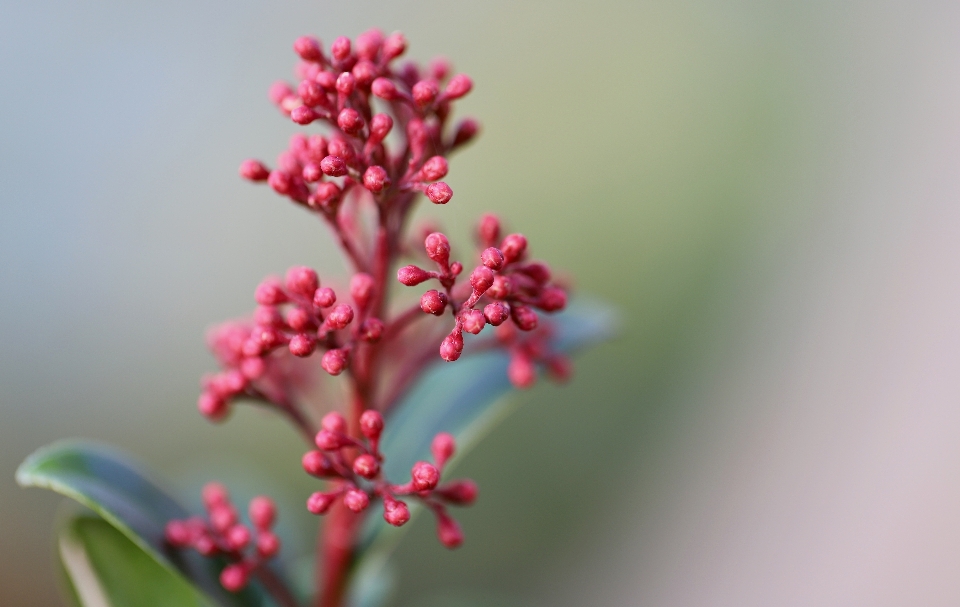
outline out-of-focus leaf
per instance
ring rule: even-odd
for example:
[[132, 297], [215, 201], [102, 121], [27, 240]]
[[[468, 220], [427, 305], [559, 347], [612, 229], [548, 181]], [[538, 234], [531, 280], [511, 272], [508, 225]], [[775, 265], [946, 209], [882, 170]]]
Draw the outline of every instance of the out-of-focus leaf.
[[219, 585], [219, 564], [190, 551], [175, 551], [164, 543], [164, 528], [169, 520], [186, 518], [190, 513], [161, 489], [124, 453], [106, 446], [84, 441], [61, 441], [39, 450], [27, 458], [18, 469], [16, 477], [20, 485], [46, 488], [67, 496], [94, 511], [125, 536], [144, 553], [175, 575], [189, 579], [217, 604], [241, 607], [259, 605], [260, 601], [253, 591], [234, 594], [228, 593]]
[[[401, 482], [409, 477], [410, 468], [417, 460], [430, 460], [430, 444], [435, 434], [442, 431], [452, 433], [457, 439], [458, 458], [468, 451], [491, 429], [511, 412], [511, 399], [506, 397], [513, 389], [507, 377], [508, 356], [500, 351], [487, 351], [464, 357], [454, 363], [435, 365], [388, 416], [380, 446], [385, 455], [384, 470], [386, 477]], [[592, 301], [576, 303], [551, 318], [556, 328], [553, 345], [559, 351], [571, 353], [611, 337], [617, 324], [617, 314], [609, 306]], [[371, 515], [363, 533], [358, 571], [367, 570], [370, 577], [373, 568], [364, 561], [369, 558], [372, 563], [382, 563], [406, 529], [390, 526], [378, 516]], [[420, 509], [411, 501], [411, 517], [415, 516]]]
[[182, 577], [163, 566], [112, 525], [101, 518], [90, 515], [80, 515], [69, 520], [61, 531], [58, 542], [59, 557], [70, 583], [74, 597], [82, 607], [208, 607], [213, 604], [197, 589]]

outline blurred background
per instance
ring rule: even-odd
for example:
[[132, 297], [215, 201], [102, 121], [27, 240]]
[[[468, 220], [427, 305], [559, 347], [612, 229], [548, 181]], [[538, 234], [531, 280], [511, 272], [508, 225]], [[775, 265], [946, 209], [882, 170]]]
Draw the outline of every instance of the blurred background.
[[[457, 195], [437, 216], [454, 234], [464, 235], [481, 212], [494, 209], [530, 238], [534, 253], [575, 276], [579, 290], [615, 304], [624, 316], [620, 337], [579, 358], [574, 382], [563, 389], [544, 383], [518, 397], [522, 407], [463, 461], [460, 471], [480, 482], [481, 501], [461, 515], [468, 542], [454, 554], [439, 546], [428, 519], [418, 520], [396, 557], [402, 577], [394, 605], [880, 606], [960, 604], [960, 71], [960, 4], [945, 2], [714, 1], [442, 2], [179, 0], [157, 3], [0, 0], [0, 585], [0, 605], [56, 606], [52, 528], [61, 497], [15, 486], [14, 469], [34, 449], [60, 437], [81, 436], [118, 444], [183, 487], [215, 475], [246, 479], [283, 500], [288, 526], [308, 516], [300, 505], [314, 485], [299, 470], [300, 440], [279, 421], [244, 408], [225, 426], [212, 426], [195, 412], [199, 376], [214, 367], [202, 340], [208, 324], [249, 311], [254, 287], [263, 276], [301, 263], [339, 274], [341, 263], [320, 224], [269, 191], [240, 182], [236, 166], [251, 155], [272, 161], [294, 129], [267, 101], [267, 86], [293, 72], [292, 40], [305, 33], [354, 36], [372, 26], [406, 32], [412, 58], [446, 55], [475, 80], [475, 90], [458, 108], [483, 121], [483, 137], [452, 161], [450, 182]], [[306, 553], [310, 537], [288, 549]]]

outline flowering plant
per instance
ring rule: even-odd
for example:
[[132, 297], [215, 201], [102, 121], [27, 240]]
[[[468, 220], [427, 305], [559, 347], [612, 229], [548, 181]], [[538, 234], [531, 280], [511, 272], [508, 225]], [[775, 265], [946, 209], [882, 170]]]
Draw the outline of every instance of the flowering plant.
[[[271, 498], [259, 495], [248, 503], [246, 524], [225, 486], [213, 481], [202, 489], [203, 515], [190, 513], [121, 453], [84, 442], [59, 443], [33, 454], [18, 470], [18, 482], [62, 492], [94, 511], [73, 514], [61, 529], [59, 551], [71, 595], [79, 605], [192, 604], [314, 606], [375, 605], [384, 597], [378, 569], [393, 542], [390, 529], [405, 526], [420, 509], [434, 515], [439, 542], [448, 548], [460, 547], [465, 535], [448, 508], [473, 504], [479, 492], [473, 480], [449, 478], [451, 458], [495, 418], [501, 396], [510, 385], [523, 389], [534, 384], [539, 367], [560, 381], [571, 375], [566, 351], [600, 338], [607, 328], [602, 310], [566, 311], [568, 287], [544, 263], [531, 260], [525, 236], [504, 233], [496, 215], [483, 215], [476, 228], [477, 255], [456, 260], [449, 239], [435, 228], [409, 229], [410, 215], [422, 195], [437, 206], [450, 203], [454, 192], [445, 182], [449, 157], [476, 137], [479, 125], [469, 118], [451, 126], [454, 102], [471, 92], [473, 81], [440, 59], [423, 68], [412, 62], [397, 64], [407, 45], [403, 35], [370, 30], [355, 39], [337, 38], [327, 52], [316, 38], [302, 37], [293, 44], [299, 59], [296, 88], [281, 81], [269, 90], [280, 112], [299, 125], [327, 125], [325, 134], [296, 134], [273, 168], [255, 159], [242, 162], [239, 174], [251, 181], [264, 183], [327, 224], [346, 257], [351, 275], [343, 286], [302, 265], [289, 269], [283, 278], [268, 277], [255, 289], [256, 308], [251, 316], [212, 328], [207, 341], [221, 369], [203, 379], [198, 410], [211, 421], [222, 422], [240, 402], [259, 404], [286, 417], [309, 443], [301, 467], [324, 484], [305, 499], [308, 512], [322, 516], [312, 587], [299, 588], [286, 571], [281, 539], [274, 529], [278, 508]], [[401, 288], [433, 286], [421, 293]]]

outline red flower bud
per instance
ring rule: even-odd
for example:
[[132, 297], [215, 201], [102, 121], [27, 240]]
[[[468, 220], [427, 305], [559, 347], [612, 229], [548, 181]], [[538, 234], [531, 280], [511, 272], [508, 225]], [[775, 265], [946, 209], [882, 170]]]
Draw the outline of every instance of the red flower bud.
[[363, 491], [355, 489], [346, 492], [343, 499], [344, 505], [351, 510], [355, 512], [360, 512], [366, 509], [369, 505], [369, 496]]
[[448, 239], [443, 233], [435, 232], [428, 235], [425, 239], [424, 243], [426, 252], [429, 258], [438, 264], [445, 265], [449, 262], [450, 246]]
[[461, 355], [463, 348], [463, 337], [455, 333], [451, 333], [441, 342], [440, 353], [441, 357], [448, 362], [456, 361]]
[[439, 94], [439, 90], [437, 83], [431, 80], [421, 80], [414, 85], [412, 89], [412, 95], [415, 103], [422, 108], [427, 106], [434, 102]]
[[313, 450], [306, 452], [302, 458], [302, 466], [307, 473], [320, 478], [332, 476], [336, 474], [336, 470], [327, 456], [320, 451]]
[[384, 519], [390, 524], [399, 527], [409, 521], [410, 517], [410, 512], [405, 502], [384, 496]]
[[341, 130], [348, 134], [355, 135], [360, 132], [364, 125], [364, 122], [358, 111], [351, 108], [345, 108], [338, 114], [337, 123]]
[[346, 434], [348, 428], [346, 420], [342, 414], [336, 411], [332, 411], [324, 415], [321, 421], [321, 428], [330, 432], [338, 434]]
[[370, 125], [370, 140], [377, 143], [385, 139], [393, 127], [393, 120], [389, 115], [380, 113], [373, 116]]
[[515, 261], [521, 258], [525, 251], [527, 246], [527, 239], [521, 234], [510, 234], [504, 238], [500, 248], [507, 263]]
[[448, 164], [445, 158], [441, 156], [433, 156], [426, 161], [420, 171], [420, 176], [421, 180], [427, 182], [440, 180], [448, 174]]
[[383, 321], [374, 317], [365, 319], [361, 326], [359, 336], [361, 340], [370, 343], [376, 343], [381, 339], [385, 327]]
[[356, 87], [356, 79], [350, 72], [342, 72], [337, 78], [335, 85], [337, 92], [345, 96], [352, 94]]
[[436, 434], [431, 444], [431, 451], [435, 462], [438, 467], [443, 468], [448, 460], [452, 457], [455, 452], [456, 444], [455, 439], [451, 434], [444, 432]]
[[304, 106], [308, 107], [322, 105], [327, 105], [327, 100], [325, 92], [322, 86], [314, 80], [303, 80], [298, 86], [297, 93], [303, 102]]
[[458, 505], [470, 505], [475, 501], [478, 493], [477, 485], [473, 481], [464, 479], [464, 480], [455, 481], [438, 488], [435, 493], [448, 502]]
[[355, 459], [353, 465], [353, 469], [356, 474], [366, 479], [373, 479], [378, 475], [380, 468], [376, 458], [372, 455], [366, 454], [362, 454]]
[[304, 333], [299, 333], [291, 338], [288, 347], [292, 355], [299, 357], [308, 357], [313, 353], [316, 347], [316, 338], [311, 335]]
[[320, 166], [324, 174], [335, 177], [338, 176], [342, 176], [347, 174], [347, 166], [343, 159], [337, 156], [328, 155], [321, 161]]
[[464, 145], [473, 139], [479, 131], [479, 125], [475, 120], [467, 119], [460, 123], [455, 134], [454, 139], [452, 143], [452, 147], [456, 147]]
[[268, 277], [262, 281], [255, 291], [255, 299], [257, 303], [266, 306], [278, 305], [287, 302], [288, 298], [282, 287], [277, 279], [273, 277]]
[[530, 331], [536, 328], [538, 324], [538, 318], [536, 312], [527, 306], [518, 304], [513, 306], [511, 310], [511, 317], [518, 328], [524, 331]]
[[349, 38], [342, 36], [335, 39], [331, 46], [331, 55], [338, 61], [343, 61], [348, 58], [351, 52], [351, 42]]
[[275, 555], [279, 551], [281, 543], [279, 539], [274, 533], [266, 531], [261, 531], [257, 537], [256, 543], [257, 553], [264, 558], [269, 558]]
[[528, 356], [521, 354], [517, 354], [511, 358], [507, 371], [510, 382], [516, 387], [520, 389], [524, 389], [532, 386], [535, 381], [536, 377], [535, 369], [532, 361]]
[[242, 550], [249, 542], [251, 537], [249, 529], [248, 529], [243, 525], [238, 524], [228, 529], [225, 535], [226, 542], [231, 549], [237, 551]]
[[439, 481], [440, 475], [436, 467], [427, 462], [420, 461], [414, 464], [411, 470], [411, 482], [414, 489], [418, 491], [428, 491], [434, 489]]
[[346, 369], [348, 362], [348, 358], [347, 353], [340, 349], [333, 349], [326, 352], [321, 359], [321, 367], [328, 373], [335, 376], [340, 374]]
[[390, 101], [398, 99], [400, 96], [395, 84], [387, 78], [380, 77], [382, 78], [377, 78], [372, 82], [371, 89], [373, 95], [382, 99]]
[[567, 298], [566, 294], [563, 289], [556, 287], [550, 287], [543, 289], [538, 298], [537, 303], [538, 307], [548, 312], [552, 312], [561, 310], [566, 306]]
[[449, 99], [457, 99], [462, 97], [469, 93], [473, 85], [472, 81], [466, 74], [458, 74], [452, 78], [445, 88], [444, 95]]
[[231, 592], [238, 592], [246, 586], [249, 580], [249, 571], [244, 563], [234, 563], [225, 567], [220, 575], [220, 583], [225, 589]]
[[483, 315], [489, 323], [495, 327], [500, 325], [509, 317], [509, 308], [500, 302], [495, 302], [484, 306]]
[[366, 438], [372, 441], [376, 441], [380, 436], [384, 426], [384, 422], [382, 416], [379, 412], [372, 410], [367, 410], [361, 415], [360, 422], [361, 431]]
[[322, 53], [320, 43], [315, 37], [309, 36], [303, 36], [294, 41], [294, 50], [304, 61], [315, 62], [320, 62], [322, 59]]
[[354, 317], [354, 312], [351, 306], [347, 304], [339, 304], [328, 314], [325, 321], [328, 327], [333, 330], [339, 330], [344, 328], [351, 323]]
[[479, 310], [466, 310], [461, 314], [461, 318], [464, 330], [475, 335], [480, 333], [486, 324], [486, 320], [483, 313]]
[[445, 515], [438, 516], [437, 535], [442, 544], [448, 548], [453, 549], [459, 547], [463, 542], [464, 537], [461, 529], [458, 523], [453, 519]]
[[311, 513], [319, 515], [325, 513], [335, 501], [337, 496], [336, 494], [332, 494], [320, 492], [315, 492], [308, 497], [307, 504], [307, 508]]
[[429, 290], [422, 295], [420, 302], [421, 311], [438, 316], [442, 315], [448, 302], [447, 295], [436, 290]]
[[383, 43], [381, 50], [384, 61], [389, 61], [403, 54], [407, 47], [407, 41], [401, 32], [396, 32], [386, 37]]
[[365, 188], [374, 193], [379, 193], [389, 186], [390, 182], [387, 172], [382, 166], [375, 165], [367, 168], [363, 175], [363, 184]]
[[398, 281], [407, 286], [414, 286], [423, 282], [431, 278], [430, 274], [426, 271], [414, 265], [408, 265], [399, 269], [397, 275]]
[[481, 254], [481, 260], [484, 266], [492, 270], [500, 270], [503, 266], [505, 261], [503, 253], [498, 249], [494, 247], [487, 247]]
[[319, 289], [314, 293], [313, 300], [314, 305], [321, 308], [327, 308], [333, 305], [336, 301], [336, 294], [330, 287], [324, 287]]
[[478, 266], [471, 272], [470, 279], [470, 283], [473, 288], [475, 294], [481, 295], [487, 291], [493, 284], [495, 277], [492, 270], [485, 266]]
[[293, 109], [290, 114], [291, 119], [296, 123], [302, 125], [307, 125], [317, 120], [320, 116], [319, 114], [307, 105], [302, 105]]
[[319, 279], [316, 272], [311, 268], [304, 266], [294, 266], [287, 271], [285, 279], [285, 284], [287, 291], [296, 295], [306, 298], [311, 298], [319, 286]]
[[241, 165], [239, 171], [241, 176], [252, 181], [265, 181], [269, 178], [270, 171], [264, 164], [257, 160], [250, 159], [244, 161]]
[[436, 204], [445, 204], [451, 200], [453, 193], [451, 188], [444, 182], [438, 182], [426, 186], [425, 193], [429, 200]]

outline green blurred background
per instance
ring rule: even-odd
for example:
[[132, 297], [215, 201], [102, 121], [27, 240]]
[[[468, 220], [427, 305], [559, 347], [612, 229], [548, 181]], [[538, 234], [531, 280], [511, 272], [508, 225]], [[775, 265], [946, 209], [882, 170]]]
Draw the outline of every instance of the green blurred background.
[[[273, 159], [294, 130], [266, 100], [267, 86], [292, 72], [294, 37], [313, 32], [327, 42], [374, 26], [406, 33], [412, 58], [448, 57], [476, 83], [459, 110], [483, 122], [483, 137], [451, 163], [454, 202], [432, 215], [461, 237], [481, 212], [494, 209], [530, 238], [534, 253], [574, 276], [579, 290], [615, 304], [624, 316], [620, 337], [580, 358], [570, 386], [541, 385], [518, 397], [523, 406], [464, 461], [460, 470], [482, 486], [481, 501], [461, 515], [468, 542], [454, 554], [440, 547], [427, 520], [419, 520], [396, 556], [402, 579], [394, 605], [960, 605], [960, 286], [960, 5], [944, 2], [435, 2], [85, 2], [0, 0], [0, 475], [0, 605], [58, 605], [50, 534], [60, 497], [14, 486], [13, 469], [32, 449], [63, 436], [82, 436], [117, 443], [186, 488], [214, 475], [249, 483], [284, 500], [287, 525], [308, 518], [300, 505], [314, 485], [299, 472], [300, 440], [279, 422], [248, 408], [222, 427], [206, 424], [194, 410], [199, 376], [213, 365], [202, 344], [206, 325], [248, 311], [259, 278], [304, 263], [335, 274], [342, 267], [323, 228], [269, 191], [240, 182], [235, 169], [249, 155]], [[313, 538], [304, 538], [288, 551], [305, 553]]]

